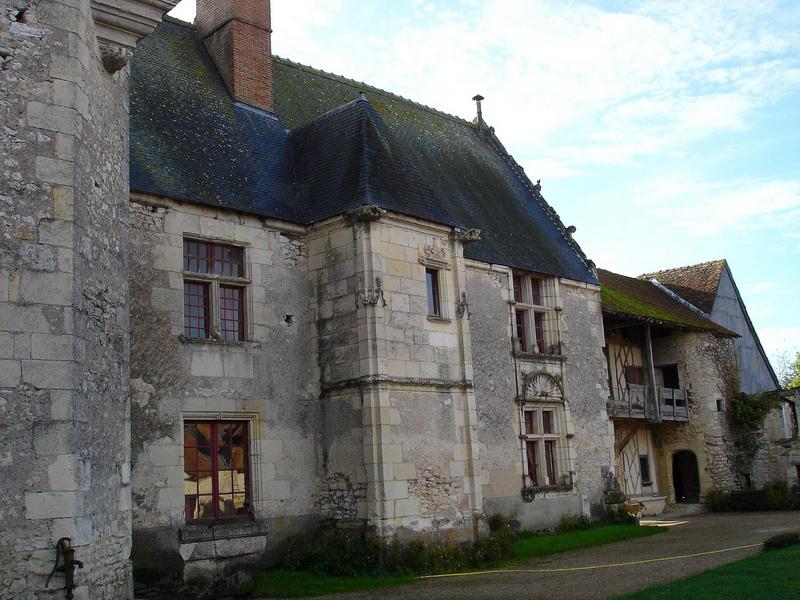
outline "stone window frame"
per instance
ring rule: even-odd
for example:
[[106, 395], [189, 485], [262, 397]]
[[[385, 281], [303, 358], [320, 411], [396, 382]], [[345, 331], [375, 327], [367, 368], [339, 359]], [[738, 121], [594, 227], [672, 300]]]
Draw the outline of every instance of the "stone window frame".
[[426, 305], [427, 319], [430, 321], [447, 323], [451, 321], [447, 279], [446, 272], [451, 270], [447, 249], [443, 246], [428, 244], [421, 248], [420, 253], [419, 262], [423, 267], [424, 280], [426, 281], [426, 300], [428, 299], [427, 286], [427, 271], [435, 272], [437, 278], [438, 296], [438, 301], [440, 314], [430, 314], [427, 310], [428, 303]]
[[[523, 472], [527, 485], [537, 488], [567, 487], [570, 483], [564, 480], [569, 477], [570, 471], [568, 460], [568, 453], [564, 409], [563, 404], [555, 401], [535, 401], [527, 400], [521, 403], [521, 430], [520, 437], [523, 441]], [[529, 450], [531, 443], [534, 447], [536, 472], [532, 474]], [[552, 419], [550, 431], [546, 431], [544, 413], [549, 413]], [[532, 423], [532, 430], [527, 426]], [[529, 421], [528, 415], [533, 416]]]
[[[261, 439], [262, 435], [262, 418], [260, 413], [252, 412], [218, 411], [185, 411], [180, 414], [179, 440], [181, 469], [185, 466], [184, 445], [184, 426], [186, 422], [197, 421], [242, 421], [247, 423], [248, 433], [248, 459], [247, 464], [248, 500], [252, 512], [248, 517], [257, 518], [259, 501], [263, 498], [262, 463]], [[200, 521], [186, 521], [185, 494], [182, 489], [180, 504], [183, 508], [181, 512], [184, 528], [208, 527], [208, 522]], [[236, 523], [247, 519], [240, 517], [220, 519], [218, 523]]]
[[511, 313], [512, 337], [514, 351], [516, 355], [551, 356], [561, 356], [559, 316], [561, 309], [558, 304], [559, 297], [558, 278], [524, 271], [512, 270], [509, 280], [509, 302], [512, 307]]
[[[208, 237], [184, 232], [181, 243], [182, 253], [181, 263], [183, 283], [203, 284], [208, 289], [208, 326], [207, 337], [189, 337], [182, 333], [180, 338], [194, 342], [215, 342], [236, 344], [253, 340], [254, 332], [252, 314], [252, 288], [251, 267], [248, 259], [249, 249], [248, 244], [241, 242]], [[211, 247], [220, 246], [240, 249], [242, 253], [242, 265], [243, 273], [241, 277], [185, 270], [185, 242], [197, 242], [207, 244]], [[223, 340], [220, 334], [221, 317], [220, 319], [221, 293], [222, 288], [237, 288], [241, 290], [240, 309], [240, 340]]]

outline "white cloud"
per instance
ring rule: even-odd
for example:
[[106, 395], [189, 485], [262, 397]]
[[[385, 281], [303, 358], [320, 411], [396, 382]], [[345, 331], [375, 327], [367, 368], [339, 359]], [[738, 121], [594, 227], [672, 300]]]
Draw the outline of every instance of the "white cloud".
[[701, 236], [725, 232], [771, 228], [777, 230], [787, 227], [793, 228], [797, 222], [793, 217], [800, 209], [800, 180], [753, 181], [749, 180], [715, 181], [699, 181], [673, 179], [666, 181], [650, 181], [635, 193], [637, 204], [649, 207], [661, 220], [668, 221], [670, 228]]

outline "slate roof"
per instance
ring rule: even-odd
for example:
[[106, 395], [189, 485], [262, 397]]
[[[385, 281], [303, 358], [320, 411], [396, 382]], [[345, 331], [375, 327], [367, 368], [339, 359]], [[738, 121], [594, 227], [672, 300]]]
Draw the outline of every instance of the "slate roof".
[[598, 268], [598, 274], [601, 284], [601, 293], [602, 309], [605, 314], [656, 324], [672, 329], [687, 330], [700, 330], [711, 331], [722, 335], [739, 337], [737, 334], [700, 315], [675, 299], [654, 284], [647, 280], [625, 276]]
[[707, 314], [711, 314], [719, 284], [722, 271], [725, 266], [725, 260], [723, 259], [649, 273], [640, 275], [642, 279], [655, 279], [660, 283]]
[[[137, 49], [131, 67], [131, 189], [301, 223], [312, 223], [366, 203], [439, 223], [482, 230], [482, 239], [465, 247], [465, 257], [597, 284], [579, 246], [570, 237], [559, 218], [490, 130], [372, 87], [275, 57], [273, 63], [274, 116], [233, 102], [193, 26], [167, 18]], [[358, 91], [366, 91], [366, 99], [358, 100]]]

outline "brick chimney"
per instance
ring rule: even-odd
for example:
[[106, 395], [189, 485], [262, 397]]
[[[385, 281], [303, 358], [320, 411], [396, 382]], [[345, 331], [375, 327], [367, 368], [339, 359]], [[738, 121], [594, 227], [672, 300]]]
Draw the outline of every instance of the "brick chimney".
[[238, 101], [267, 110], [272, 110], [272, 75], [270, 9], [270, 0], [197, 0], [196, 25], [209, 52], [233, 97]]

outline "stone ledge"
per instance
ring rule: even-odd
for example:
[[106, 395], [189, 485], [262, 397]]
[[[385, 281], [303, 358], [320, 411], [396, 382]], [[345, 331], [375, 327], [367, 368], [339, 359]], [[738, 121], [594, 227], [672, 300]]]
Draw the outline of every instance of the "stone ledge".
[[188, 543], [228, 539], [262, 536], [267, 535], [269, 531], [268, 526], [264, 523], [247, 520], [239, 521], [223, 522], [212, 525], [196, 524], [186, 525], [179, 530], [180, 540], [183, 543]]

